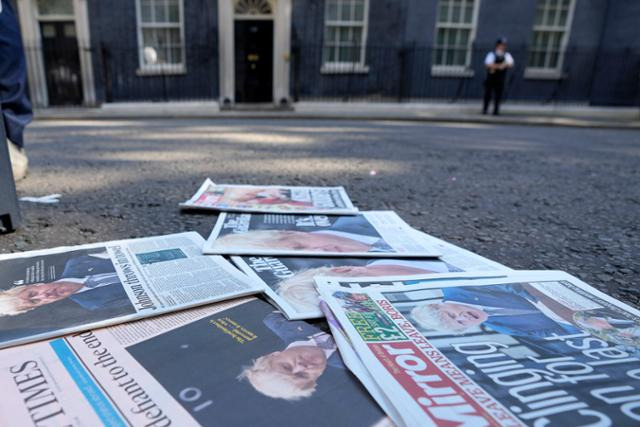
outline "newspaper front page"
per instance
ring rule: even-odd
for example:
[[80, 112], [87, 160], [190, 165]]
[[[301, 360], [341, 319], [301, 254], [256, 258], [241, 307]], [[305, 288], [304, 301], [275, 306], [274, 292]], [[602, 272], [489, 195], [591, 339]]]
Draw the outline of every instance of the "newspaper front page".
[[[308, 319], [325, 317], [319, 306], [319, 297], [315, 288], [314, 277], [319, 275], [328, 276], [350, 277], [427, 274], [440, 274], [458, 272], [471, 272], [474, 277], [497, 277], [512, 270], [505, 266], [442, 240], [421, 232], [416, 232], [425, 240], [442, 253], [440, 259], [357, 258], [299, 257], [275, 256], [235, 256], [231, 259], [244, 273], [262, 284], [265, 293], [289, 319]], [[407, 284], [417, 283], [413, 281]]]
[[428, 240], [414, 230], [393, 211], [370, 211], [350, 216], [263, 214], [249, 214], [221, 213], [205, 245], [205, 253], [235, 255], [275, 255], [308, 256], [406, 257], [436, 257], [441, 255], [440, 251], [433, 247]]
[[92, 331], [87, 331], [53, 340], [2, 350], [0, 360], [0, 386], [4, 392], [0, 404], [0, 425], [56, 426], [61, 425], [93, 426], [98, 425], [145, 427], [255, 425], [280, 427], [286, 425], [319, 426], [389, 426], [389, 419], [345, 366], [330, 335], [304, 322], [289, 322], [262, 300], [244, 298]]
[[[567, 273], [553, 271], [512, 272], [507, 278], [439, 281], [409, 287], [400, 285], [373, 287], [354, 282], [353, 278], [317, 278], [320, 293], [342, 326], [353, 348], [407, 425], [466, 425], [537, 426], [541, 425], [588, 426], [637, 425], [640, 421], [640, 311], [609, 297]], [[381, 282], [402, 282], [390, 276]]]
[[222, 257], [202, 256], [203, 239], [198, 233], [190, 232], [156, 237], [116, 241], [12, 254], [0, 256], [0, 347], [4, 347], [155, 315], [220, 300], [260, 292], [260, 284], [247, 278]]
[[216, 184], [208, 178], [192, 198], [179, 205], [183, 208], [194, 209], [205, 209], [221, 211], [252, 212], [283, 213], [331, 214], [348, 215], [356, 214], [358, 210], [352, 203], [343, 187], [321, 187], [236, 185]]

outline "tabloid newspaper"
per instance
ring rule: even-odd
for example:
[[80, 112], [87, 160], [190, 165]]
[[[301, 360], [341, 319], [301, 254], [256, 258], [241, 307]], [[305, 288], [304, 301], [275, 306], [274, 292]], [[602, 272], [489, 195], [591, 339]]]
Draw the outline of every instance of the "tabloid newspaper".
[[372, 278], [355, 283], [353, 278], [317, 278], [321, 295], [344, 329], [351, 345], [406, 425], [539, 426], [543, 425], [582, 426], [639, 425], [640, 418], [640, 311], [602, 293], [567, 273], [552, 271], [511, 272], [508, 277], [472, 280], [444, 280], [416, 286], [393, 285], [376, 287], [371, 284], [402, 282], [402, 277]]
[[178, 426], [249, 426], [260, 425], [280, 427], [287, 425], [316, 426], [390, 426], [389, 419], [344, 364], [331, 335], [307, 323], [287, 321], [268, 304], [258, 299], [243, 298], [102, 329], [83, 332], [53, 340], [2, 350], [0, 360], [0, 384], [3, 394], [0, 404], [0, 425], [56, 426], [61, 425], [94, 426], [98, 425], [159, 427]]
[[441, 254], [432, 244], [413, 229], [393, 211], [370, 211], [348, 216], [221, 213], [205, 245], [204, 252], [212, 254], [246, 255], [333, 256], [382, 257], [436, 257]]
[[313, 278], [318, 275], [346, 277], [427, 274], [439, 274], [469, 271], [471, 277], [495, 277], [512, 270], [502, 265], [431, 236], [421, 233], [423, 239], [427, 240], [443, 254], [439, 259], [358, 258], [291, 257], [283, 256], [235, 256], [231, 259], [244, 273], [262, 284], [265, 293], [289, 319], [308, 319], [325, 317], [319, 306], [319, 299]]
[[198, 233], [190, 232], [148, 238], [125, 240], [26, 252], [0, 256], [0, 347], [4, 347], [155, 315], [224, 299], [261, 292], [260, 284], [241, 273], [222, 257], [202, 256], [203, 239]]
[[344, 363], [349, 369], [360, 381], [370, 394], [373, 399], [378, 403], [396, 427], [400, 427], [402, 423], [400, 415], [381, 389], [365, 366], [350, 342], [345, 332], [340, 324], [324, 301], [321, 301], [320, 306], [326, 317], [326, 321], [339, 350]]
[[352, 203], [343, 187], [271, 186], [237, 185], [216, 184], [208, 178], [191, 199], [179, 205], [184, 209], [207, 209], [221, 211], [284, 213], [338, 214], [345, 215], [355, 214], [359, 211]]

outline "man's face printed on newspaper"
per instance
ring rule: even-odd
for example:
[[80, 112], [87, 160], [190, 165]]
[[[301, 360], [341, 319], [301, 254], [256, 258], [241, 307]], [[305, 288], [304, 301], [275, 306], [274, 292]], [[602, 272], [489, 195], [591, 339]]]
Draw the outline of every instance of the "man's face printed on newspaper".
[[279, 200], [284, 203], [291, 199], [279, 189], [273, 188], [225, 188], [222, 200], [227, 202], [248, 203], [260, 204], [262, 202], [266, 199]]
[[440, 303], [439, 310], [441, 321], [452, 329], [466, 329], [480, 324], [487, 320], [488, 316], [484, 311], [478, 308], [463, 304], [448, 302]]
[[58, 281], [59, 282], [44, 283], [40, 283], [24, 286], [16, 295], [20, 300], [23, 308], [33, 308], [51, 303], [68, 297], [77, 291], [82, 288], [82, 284], [72, 282]]
[[296, 250], [314, 250], [326, 252], [366, 252], [370, 249], [369, 245], [346, 237], [338, 236], [326, 233], [314, 233], [294, 231], [283, 232], [274, 240], [273, 245], [278, 248]]
[[337, 266], [330, 269], [331, 273], [335, 275], [343, 275], [351, 277], [357, 277], [397, 275], [407, 275], [425, 273], [432, 273], [432, 271], [421, 268], [402, 265], [386, 264], [372, 264], [374, 265], [354, 266]]
[[300, 388], [306, 388], [310, 384], [314, 383], [322, 374], [326, 368], [327, 362], [324, 351], [320, 348], [315, 346], [296, 346], [280, 351], [274, 352], [266, 356], [271, 371], [279, 373], [286, 376], [291, 382]]

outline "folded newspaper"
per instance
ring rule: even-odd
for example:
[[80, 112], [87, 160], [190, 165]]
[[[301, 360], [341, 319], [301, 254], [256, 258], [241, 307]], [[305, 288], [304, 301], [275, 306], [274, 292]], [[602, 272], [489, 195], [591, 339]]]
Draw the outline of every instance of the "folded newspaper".
[[332, 334], [345, 364], [351, 372], [355, 375], [370, 394], [373, 399], [379, 404], [396, 427], [402, 426], [402, 420], [396, 409], [376, 382], [356, 352], [341, 325], [323, 300], [320, 304], [323, 313], [326, 317], [326, 321]]
[[405, 425], [474, 425], [536, 426], [545, 425], [582, 426], [637, 425], [640, 420], [640, 311], [602, 293], [569, 274], [553, 271], [511, 272], [507, 278], [464, 280], [443, 280], [421, 285], [406, 286], [402, 277], [351, 278], [321, 277], [316, 279], [320, 293], [341, 326], [347, 339], [338, 341], [342, 353], [355, 352], [386, 399]]
[[319, 306], [319, 297], [315, 287], [314, 276], [338, 276], [343, 277], [404, 275], [423, 274], [438, 274], [454, 272], [471, 272], [469, 277], [497, 277], [511, 270], [505, 266], [421, 232], [421, 238], [428, 241], [442, 253], [440, 259], [357, 258], [296, 257], [278, 256], [235, 256], [231, 259], [245, 274], [262, 284], [264, 291], [270, 299], [289, 319], [308, 319], [325, 317]]
[[205, 253], [216, 254], [245, 255], [332, 256], [385, 257], [436, 257], [440, 255], [440, 251], [413, 229], [393, 211], [370, 211], [348, 216], [264, 214], [221, 213], [204, 248]]
[[139, 426], [152, 427], [211, 425], [227, 426], [260, 425], [279, 427], [287, 425], [316, 426], [383, 426], [391, 424], [385, 414], [345, 366], [330, 335], [307, 323], [287, 321], [268, 304], [254, 298], [244, 298], [92, 331], [87, 331], [49, 341], [2, 350], [0, 360], [0, 388], [4, 391], [0, 400], [0, 425], [12, 426], [17, 425]]
[[244, 295], [260, 292], [261, 286], [240, 272], [222, 257], [202, 256], [203, 239], [198, 233], [190, 232], [148, 238], [125, 240], [26, 252], [0, 256], [0, 347], [8, 346], [132, 320]]
[[221, 211], [284, 213], [340, 214], [345, 215], [355, 214], [359, 211], [352, 203], [343, 187], [312, 187], [290, 186], [265, 186], [216, 184], [208, 178], [201, 186], [192, 198], [179, 205], [183, 208], [196, 209], [205, 209]]

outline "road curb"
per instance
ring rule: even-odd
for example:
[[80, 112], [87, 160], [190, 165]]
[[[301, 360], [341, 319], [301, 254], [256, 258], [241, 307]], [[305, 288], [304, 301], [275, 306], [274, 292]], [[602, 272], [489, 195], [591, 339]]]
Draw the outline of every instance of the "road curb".
[[99, 111], [86, 110], [79, 112], [73, 111], [55, 112], [47, 111], [35, 113], [35, 120], [126, 120], [149, 119], [265, 119], [292, 120], [330, 120], [395, 121], [448, 123], [467, 123], [491, 125], [557, 126], [562, 127], [596, 128], [611, 129], [640, 129], [640, 121], [610, 121], [589, 119], [577, 117], [557, 117], [532, 116], [522, 117], [505, 114], [497, 117], [493, 116], [451, 115], [437, 114], [422, 116], [414, 114], [336, 114], [326, 113], [245, 111], [221, 111], [213, 113], [207, 112], [181, 112], [175, 113], [139, 111], [135, 113], [99, 110]]

